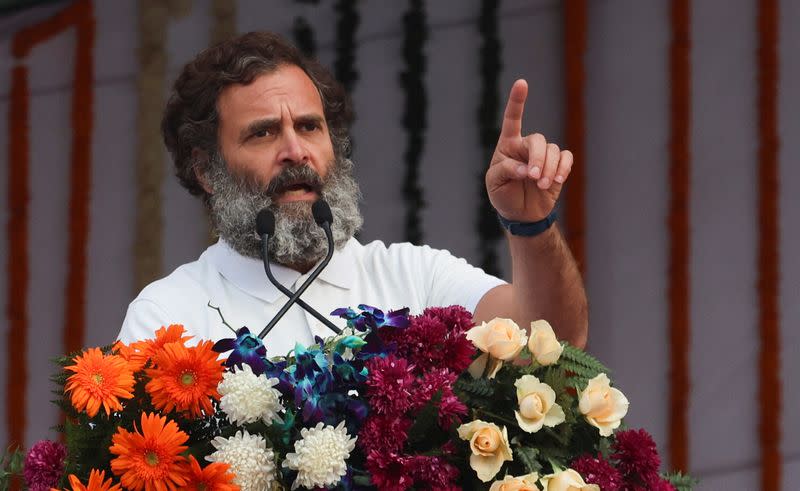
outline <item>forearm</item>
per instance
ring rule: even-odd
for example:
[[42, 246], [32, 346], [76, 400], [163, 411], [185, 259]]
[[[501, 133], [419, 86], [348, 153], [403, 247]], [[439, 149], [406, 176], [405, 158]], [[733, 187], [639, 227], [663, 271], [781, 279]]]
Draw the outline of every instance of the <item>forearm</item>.
[[586, 297], [582, 279], [574, 259], [561, 233], [555, 225], [545, 232], [534, 237], [522, 237], [506, 234], [509, 244], [512, 262], [511, 306], [515, 322], [527, 328], [532, 320], [545, 319], [551, 324], [558, 338], [580, 347], [584, 346], [587, 340], [588, 322], [588, 311]]

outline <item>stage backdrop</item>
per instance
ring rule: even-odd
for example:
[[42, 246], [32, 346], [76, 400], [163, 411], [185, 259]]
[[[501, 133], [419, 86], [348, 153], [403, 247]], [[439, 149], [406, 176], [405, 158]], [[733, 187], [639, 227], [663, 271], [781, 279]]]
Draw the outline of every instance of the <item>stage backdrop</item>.
[[[703, 480], [701, 490], [759, 489], [758, 318], [758, 137], [757, 2], [753, 0], [706, 0], [691, 2], [689, 195], [689, 471]], [[585, 267], [590, 307], [590, 350], [613, 368], [615, 381], [631, 402], [628, 424], [649, 428], [666, 457], [669, 428], [668, 262], [670, 238], [667, 224], [670, 202], [670, 3], [666, 0], [588, 0], [585, 61], [585, 150], [575, 161], [585, 169]], [[25, 292], [28, 320], [25, 442], [29, 444], [48, 435], [58, 419], [49, 390], [50, 358], [62, 352], [68, 266], [70, 181], [73, 128], [71, 106], [78, 37], [72, 28], [38, 45], [19, 62], [12, 55], [12, 38], [19, 30], [39, 23], [66, 7], [69, 2], [36, 8], [0, 20], [0, 198], [9, 204], [9, 171], [18, 164], [8, 157], [12, 68], [28, 66], [29, 120], [28, 284]], [[134, 0], [95, 1], [95, 26], [91, 144], [86, 281], [86, 346], [110, 343], [117, 334], [128, 302], [136, 295], [134, 252], [136, 207], [137, 97], [139, 6]], [[424, 242], [477, 262], [476, 177], [482, 162], [476, 116], [480, 95], [478, 0], [428, 1], [427, 69], [423, 79], [429, 103], [420, 181], [426, 206], [420, 214]], [[402, 20], [407, 3], [366, 0], [357, 3], [361, 21], [355, 36], [355, 66], [360, 76], [352, 93], [358, 117], [353, 128], [357, 174], [364, 194], [362, 240], [403, 241], [404, 202], [402, 196], [406, 136], [401, 124], [404, 97], [397, 78], [402, 68]], [[800, 227], [800, 138], [800, 30], [800, 2], [782, 0], [779, 27], [778, 134], [780, 138], [778, 202], [780, 207], [779, 315], [782, 409], [779, 414], [784, 489], [794, 489], [800, 480], [799, 359], [791, 354], [800, 350]], [[566, 122], [564, 40], [570, 35], [561, 2], [553, 0], [505, 0], [499, 11], [502, 102], [515, 78], [526, 77], [530, 86], [524, 129], [563, 143]], [[320, 60], [331, 67], [335, 58], [335, 1], [241, 0], [231, 3], [235, 31], [272, 30], [290, 37], [296, 16], [304, 16], [314, 32]], [[197, 257], [209, 242], [202, 205], [179, 186], [164, 155], [165, 180], [161, 188], [163, 273]], [[165, 89], [186, 61], [210, 42], [216, 1], [185, 1], [165, 24]], [[8, 390], [5, 372], [0, 390], [0, 443], [8, 441], [7, 402], [20, 396]], [[10, 265], [8, 227], [0, 229], [0, 262]], [[7, 299], [19, 286], [0, 274], [0, 298]], [[508, 272], [505, 246], [499, 245], [502, 269]], [[1, 322], [0, 335], [7, 344], [9, 322]], [[11, 217], [7, 204], [0, 214], [5, 225]]]

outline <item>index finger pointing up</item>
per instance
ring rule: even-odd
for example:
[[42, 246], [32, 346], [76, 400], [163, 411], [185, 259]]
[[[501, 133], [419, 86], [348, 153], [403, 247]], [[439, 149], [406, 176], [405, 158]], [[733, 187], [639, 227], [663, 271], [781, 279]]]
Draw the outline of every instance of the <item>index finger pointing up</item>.
[[500, 137], [521, 137], [523, 111], [528, 91], [528, 87], [527, 82], [523, 79], [518, 79], [513, 85], [510, 92], [503, 119], [501, 133]]

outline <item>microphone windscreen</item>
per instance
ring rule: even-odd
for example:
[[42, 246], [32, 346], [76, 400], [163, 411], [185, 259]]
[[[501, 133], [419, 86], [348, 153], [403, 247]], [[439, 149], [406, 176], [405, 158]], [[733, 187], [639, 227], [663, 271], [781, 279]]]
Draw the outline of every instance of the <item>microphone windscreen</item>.
[[259, 237], [263, 236], [265, 234], [272, 236], [275, 230], [275, 217], [272, 211], [267, 208], [263, 208], [257, 215], [256, 220], [256, 230]]
[[328, 204], [324, 200], [320, 199], [313, 203], [312, 208], [312, 214], [317, 224], [321, 225], [326, 222], [332, 225], [333, 219], [331, 210]]

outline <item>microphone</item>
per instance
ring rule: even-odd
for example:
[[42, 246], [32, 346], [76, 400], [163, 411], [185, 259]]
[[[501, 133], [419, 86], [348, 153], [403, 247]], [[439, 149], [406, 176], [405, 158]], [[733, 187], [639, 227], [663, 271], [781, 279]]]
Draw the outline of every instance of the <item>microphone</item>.
[[[261, 249], [262, 260], [266, 274], [270, 282], [280, 291], [290, 298], [295, 294], [283, 285], [279, 283], [272, 273], [268, 257], [268, 241], [270, 236], [274, 235], [275, 223], [275, 218], [273, 212], [267, 208], [263, 208], [258, 214], [256, 218], [256, 230], [262, 241]], [[296, 303], [315, 317], [327, 327], [338, 334], [341, 332], [337, 326], [300, 298], [297, 298]]]
[[271, 283], [283, 293], [289, 297], [289, 299], [259, 335], [262, 340], [284, 315], [292, 305], [296, 303], [316, 318], [335, 333], [340, 335], [342, 330], [302, 300], [300, 296], [320, 274], [330, 261], [334, 251], [333, 238], [330, 226], [333, 220], [332, 213], [327, 203], [321, 199], [312, 204], [312, 215], [316, 223], [322, 227], [326, 235], [328, 250], [325, 258], [314, 270], [302, 285], [294, 293], [278, 282], [273, 275], [269, 264], [268, 253], [268, 241], [270, 236], [274, 234], [275, 222], [274, 214], [268, 209], [261, 209], [256, 218], [256, 230], [262, 240], [262, 259], [266, 274]]

